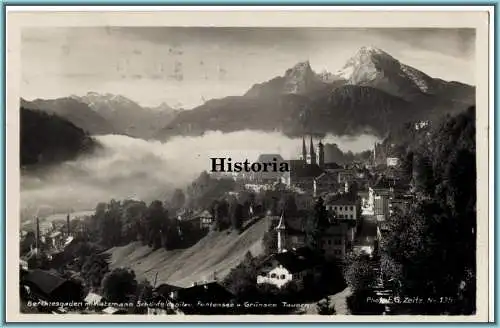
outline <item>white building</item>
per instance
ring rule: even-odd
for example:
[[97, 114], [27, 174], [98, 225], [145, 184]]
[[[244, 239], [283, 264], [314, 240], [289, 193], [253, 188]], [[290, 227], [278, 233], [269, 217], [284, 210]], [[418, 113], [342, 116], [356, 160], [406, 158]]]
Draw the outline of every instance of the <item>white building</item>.
[[399, 163], [399, 158], [393, 157], [389, 157], [386, 159], [386, 163], [388, 167], [394, 167], [398, 165]]
[[360, 205], [357, 199], [344, 195], [339, 196], [330, 198], [325, 201], [325, 206], [328, 211], [334, 214], [335, 217], [341, 219], [349, 219], [354, 221], [358, 220], [360, 214], [359, 209]]
[[296, 283], [299, 288], [303, 288], [308, 281], [314, 281], [319, 278], [320, 274], [318, 267], [320, 263], [319, 259], [310, 251], [303, 249], [295, 250], [285, 251], [271, 255], [264, 263], [261, 267], [258, 275], [257, 276], [257, 284], [270, 284], [275, 286], [278, 288], [282, 288], [291, 282]]

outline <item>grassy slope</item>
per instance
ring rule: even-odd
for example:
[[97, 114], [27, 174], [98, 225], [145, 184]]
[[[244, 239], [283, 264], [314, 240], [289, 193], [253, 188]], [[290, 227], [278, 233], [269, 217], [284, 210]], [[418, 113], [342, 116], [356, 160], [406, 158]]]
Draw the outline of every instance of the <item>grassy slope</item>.
[[154, 250], [137, 242], [124, 246], [112, 248], [106, 252], [111, 254], [110, 264], [111, 268], [122, 267], [129, 267], [134, 270], [139, 279], [147, 278], [152, 284], [158, 271], [157, 285], [167, 283], [184, 287], [190, 286], [193, 282], [213, 278], [214, 271], [216, 271], [218, 280], [228, 274], [230, 270], [241, 262], [249, 250], [254, 256], [262, 253], [262, 238], [269, 227], [267, 218], [263, 218], [251, 226], [242, 233], [224, 231], [220, 232], [211, 232], [197, 243], [188, 249], [169, 251], [162, 249]]

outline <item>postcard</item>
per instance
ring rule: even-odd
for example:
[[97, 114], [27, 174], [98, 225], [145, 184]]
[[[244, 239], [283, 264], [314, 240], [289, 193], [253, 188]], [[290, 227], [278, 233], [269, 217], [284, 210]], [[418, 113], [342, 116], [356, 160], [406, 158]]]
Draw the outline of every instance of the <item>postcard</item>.
[[493, 218], [492, 203], [492, 87], [493, 11], [488, 7], [7, 7], [7, 196], [7, 322], [224, 322], [386, 322], [486, 322], [492, 319]]

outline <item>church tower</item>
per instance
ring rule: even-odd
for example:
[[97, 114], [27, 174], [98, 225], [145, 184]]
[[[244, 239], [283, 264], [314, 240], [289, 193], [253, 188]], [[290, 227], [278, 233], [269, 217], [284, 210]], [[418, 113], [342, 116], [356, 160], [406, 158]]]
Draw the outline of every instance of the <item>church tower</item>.
[[316, 163], [316, 156], [313, 143], [312, 135], [311, 134], [310, 141], [310, 163], [308, 164], [315, 165]]
[[302, 159], [305, 165], [307, 162], [307, 153], [305, 141], [304, 135], [302, 138], [303, 143], [302, 148]]
[[321, 141], [320, 141], [318, 145], [318, 161], [319, 167], [323, 169], [324, 167], [325, 162], [324, 153], [324, 146]]
[[286, 251], [286, 227], [285, 223], [284, 212], [282, 212], [278, 226], [275, 228], [277, 232], [277, 252], [280, 253]]

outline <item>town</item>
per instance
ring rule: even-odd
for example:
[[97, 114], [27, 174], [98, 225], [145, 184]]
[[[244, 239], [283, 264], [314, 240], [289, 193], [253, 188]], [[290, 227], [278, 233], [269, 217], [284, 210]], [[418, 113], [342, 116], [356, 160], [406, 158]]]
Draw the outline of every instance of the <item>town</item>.
[[[407, 127], [405, 144], [396, 144], [389, 138], [347, 161], [329, 151], [337, 145], [323, 144], [321, 137], [310, 133], [302, 135], [302, 151], [295, 158], [285, 159], [278, 153], [260, 155], [254, 162], [286, 166], [290, 170], [249, 172], [203, 172], [187, 189], [177, 189], [169, 201], [155, 201], [148, 205], [138, 200], [111, 201], [97, 205], [95, 212], [84, 216], [68, 213], [65, 218], [51, 221], [37, 217], [21, 229], [20, 290], [22, 312], [120, 314], [127, 313], [157, 315], [167, 314], [401, 314], [468, 313], [474, 306], [469, 305], [474, 273], [469, 270], [469, 255], [474, 248], [475, 224], [468, 221], [451, 221], [445, 216], [470, 219], [476, 196], [463, 189], [471, 171], [462, 170], [458, 173], [449, 173], [457, 163], [464, 165], [471, 159], [466, 151], [472, 142], [461, 136], [475, 113], [473, 108], [443, 123], [419, 121]], [[179, 286], [158, 280], [158, 271], [149, 281], [129, 268], [109, 268], [109, 249], [137, 241], [153, 249], [184, 250], [225, 231], [243, 244], [246, 232], [261, 224], [266, 226], [259, 251], [248, 251], [243, 259], [224, 272], [215, 271], [204, 279], [191, 282], [191, 286]], [[460, 153], [445, 163], [438, 150], [445, 146], [448, 155], [456, 145], [448, 136], [461, 138]], [[400, 298], [426, 300], [438, 295], [450, 302], [396, 302]], [[428, 217], [431, 212], [445, 218], [434, 226], [418, 219]], [[459, 251], [468, 259], [454, 263]], [[456, 271], [445, 271], [453, 264]], [[442, 140], [439, 147], [432, 140]]]

